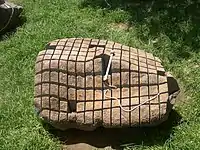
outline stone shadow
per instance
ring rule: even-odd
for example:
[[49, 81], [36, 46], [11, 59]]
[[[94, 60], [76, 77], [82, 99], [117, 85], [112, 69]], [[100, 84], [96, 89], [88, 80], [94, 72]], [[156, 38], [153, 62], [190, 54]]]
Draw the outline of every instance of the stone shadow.
[[163, 122], [163, 123], [156, 127], [134, 128], [124, 128], [118, 129], [112, 128], [114, 129], [99, 128], [94, 131], [83, 131], [75, 129], [71, 129], [64, 131], [58, 130], [54, 128], [50, 125], [46, 123], [43, 123], [44, 128], [54, 137], [58, 139], [65, 145], [73, 145], [81, 143], [85, 143], [93, 147], [100, 148], [104, 148], [109, 146], [113, 148], [114, 149], [123, 149], [123, 147], [138, 145], [144, 145], [148, 146], [159, 145], [163, 145], [170, 137], [173, 133], [173, 128], [178, 125], [182, 124], [182, 118], [179, 113], [178, 113], [174, 110], [172, 110], [167, 121]]

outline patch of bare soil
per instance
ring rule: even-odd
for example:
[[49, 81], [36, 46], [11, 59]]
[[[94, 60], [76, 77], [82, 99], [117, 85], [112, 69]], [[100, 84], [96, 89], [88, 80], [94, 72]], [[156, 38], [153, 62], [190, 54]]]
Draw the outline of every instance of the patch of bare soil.
[[109, 27], [114, 30], [122, 30], [126, 31], [126, 30], [130, 29], [130, 25], [126, 23], [113, 23], [109, 24]]
[[65, 145], [63, 145], [63, 150], [114, 150], [110, 147], [102, 148], [97, 148], [91, 145], [84, 143], [79, 143], [79, 144]]

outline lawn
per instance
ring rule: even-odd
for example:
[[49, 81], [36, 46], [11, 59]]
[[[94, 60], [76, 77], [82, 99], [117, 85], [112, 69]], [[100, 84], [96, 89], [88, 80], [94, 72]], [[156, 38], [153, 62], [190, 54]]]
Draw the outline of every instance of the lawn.
[[27, 21], [14, 33], [1, 37], [0, 46], [0, 114], [0, 149], [5, 150], [46, 149], [61, 149], [65, 143], [46, 129], [34, 114], [33, 102], [34, 78], [34, 67], [35, 59], [39, 51], [41, 51], [48, 42], [59, 38], [74, 37], [84, 37], [106, 39], [142, 49], [151, 52], [162, 60], [166, 70], [171, 72], [178, 81], [181, 88], [181, 97], [174, 107], [174, 109], [181, 118], [178, 123], [171, 123], [170, 128], [161, 127], [153, 130], [153, 132], [144, 132], [142, 138], [135, 138], [134, 132], [130, 132], [128, 140], [120, 140], [119, 145], [127, 149], [146, 149], [157, 150], [178, 149], [187, 150], [200, 149], [200, 18], [199, 3], [193, 0], [175, 0], [177, 1], [161, 0], [136, 1], [134, 0], [108, 0], [111, 6], [111, 8], [102, 0], [15, 0], [15, 3], [21, 4], [24, 8], [24, 15]]

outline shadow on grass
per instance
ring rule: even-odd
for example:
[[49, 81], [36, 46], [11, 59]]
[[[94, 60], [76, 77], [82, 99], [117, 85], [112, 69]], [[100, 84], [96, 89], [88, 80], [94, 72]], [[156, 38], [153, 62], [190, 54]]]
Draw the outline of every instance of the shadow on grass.
[[48, 124], [43, 124], [44, 128], [51, 134], [56, 138], [57, 138], [65, 144], [68, 145], [83, 143], [84, 143], [88, 144], [97, 148], [104, 148], [108, 146], [110, 146], [114, 149], [123, 149], [123, 147], [138, 145], [144, 145], [148, 146], [157, 145], [162, 145], [169, 139], [171, 134], [173, 134], [173, 127], [179, 125], [182, 118], [177, 112], [173, 110], [171, 112], [167, 121], [156, 127], [147, 128], [129, 128], [115, 129], [111, 129], [99, 128], [94, 131], [83, 131], [75, 129], [70, 129], [65, 131], [61, 131], [54, 128]]
[[[99, 8], [106, 8], [107, 11], [111, 10], [119, 9], [119, 8], [129, 13], [131, 17], [129, 21], [133, 26], [137, 28], [136, 33], [137, 31], [138, 38], [142, 40], [143, 42], [148, 43], [149, 39], [154, 39], [158, 37], [162, 34], [166, 37], [167, 43], [163, 42], [164, 39], [161, 38], [159, 42], [153, 45], [158, 49], [167, 49], [165, 53], [168, 54], [169, 60], [173, 61], [177, 59], [186, 59], [190, 57], [191, 53], [195, 53], [200, 51], [200, 2], [193, 0], [107, 0], [111, 7], [108, 6], [104, 0], [84, 0], [80, 7], [90, 7], [98, 9]], [[166, 47], [170, 48], [163, 48], [163, 44]]]

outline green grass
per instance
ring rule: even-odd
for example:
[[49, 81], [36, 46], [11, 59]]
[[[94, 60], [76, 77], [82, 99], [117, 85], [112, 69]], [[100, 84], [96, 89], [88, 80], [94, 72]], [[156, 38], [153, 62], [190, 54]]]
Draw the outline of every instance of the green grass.
[[[154, 150], [169, 149], [176, 149], [191, 150], [200, 148], [200, 49], [200, 31], [199, 4], [191, 0], [178, 0], [175, 2], [168, 2], [165, 0], [159, 0], [155, 1], [151, 0], [144, 2], [142, 0], [140, 6], [136, 1], [120, 0], [109, 0], [113, 8], [107, 9], [103, 0], [16, 0], [14, 1], [24, 6], [24, 14], [27, 20], [22, 27], [19, 27], [16, 32], [8, 36], [5, 34], [0, 42], [0, 119], [0, 149], [35, 149], [61, 149], [61, 142], [50, 134], [47, 130], [45, 130], [41, 123], [34, 114], [33, 103], [34, 73], [34, 65], [35, 59], [39, 51], [43, 49], [46, 43], [55, 39], [70, 37], [84, 37], [106, 39], [142, 49], [152, 53], [161, 58], [166, 69], [171, 72], [178, 80], [184, 95], [183, 99], [175, 105], [175, 109], [182, 117], [182, 123], [172, 128], [167, 138], [162, 137], [166, 134], [164, 130], [159, 130], [155, 137], [151, 137], [130, 146], [126, 146], [126, 149], [150, 149]], [[121, 28], [116, 25], [119, 23], [127, 24], [127, 28]]]

